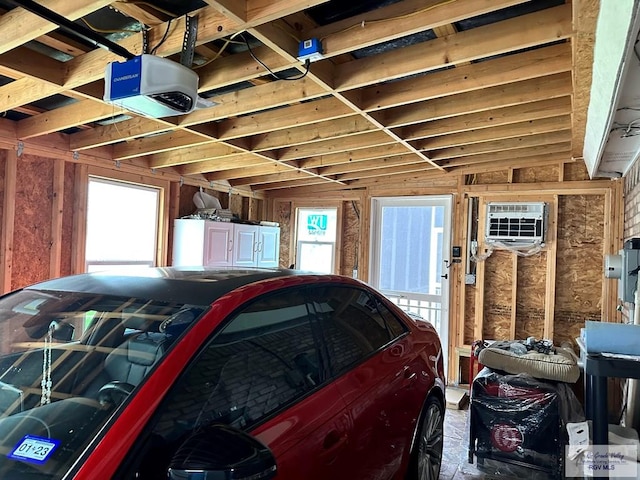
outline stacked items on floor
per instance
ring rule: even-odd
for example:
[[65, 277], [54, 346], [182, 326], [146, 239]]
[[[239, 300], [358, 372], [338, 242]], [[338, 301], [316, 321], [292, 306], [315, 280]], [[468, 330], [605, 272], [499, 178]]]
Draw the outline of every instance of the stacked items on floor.
[[475, 454], [479, 468], [490, 474], [529, 478], [563, 478], [564, 448], [567, 443], [565, 424], [569, 422], [582, 421], [584, 417], [580, 403], [575, 396], [569, 384], [576, 382], [580, 374], [576, 355], [568, 348], [556, 347], [547, 341], [539, 341], [531, 338], [525, 341], [495, 342], [484, 348], [480, 347], [474, 353], [484, 367], [474, 379], [471, 389], [469, 424], [470, 428], [469, 460], [471, 464]]

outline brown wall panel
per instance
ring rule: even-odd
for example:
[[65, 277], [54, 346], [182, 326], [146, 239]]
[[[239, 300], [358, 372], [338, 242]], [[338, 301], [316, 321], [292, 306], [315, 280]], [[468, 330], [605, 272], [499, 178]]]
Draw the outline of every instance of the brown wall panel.
[[495, 184], [508, 183], [508, 172], [504, 171], [499, 172], [491, 172], [483, 173], [475, 175], [473, 184]]
[[342, 206], [343, 218], [341, 252], [341, 257], [340, 274], [349, 276], [353, 276], [353, 271], [356, 264], [360, 246], [360, 225], [359, 216], [361, 209], [359, 202], [344, 201]]
[[516, 304], [516, 322], [515, 335], [516, 339], [525, 339], [531, 336], [541, 339], [543, 338], [545, 309], [545, 286], [547, 275], [547, 252], [540, 252], [539, 254], [528, 257], [518, 257], [518, 270]]
[[291, 232], [293, 231], [295, 220], [292, 216], [292, 206], [291, 202], [277, 202], [274, 221], [279, 223], [281, 228], [280, 259], [280, 266], [287, 267], [294, 262], [294, 257], [290, 251]]
[[573, 181], [588, 180], [589, 178], [588, 172], [584, 163], [585, 162], [578, 161], [576, 162], [568, 163], [564, 165], [564, 181]]
[[550, 166], [543, 168], [537, 167], [516, 169], [514, 172], [513, 179], [514, 183], [525, 183], [548, 182], [553, 182], [558, 181], [559, 177], [560, 166]]
[[554, 341], [558, 343], [575, 338], [586, 320], [598, 320], [601, 315], [602, 284], [603, 280], [604, 196], [595, 195], [585, 196], [563, 196], [559, 197], [557, 275], [556, 287], [555, 336]]
[[27, 155], [23, 155], [18, 158], [16, 197], [15, 201], [16, 211], [14, 233], [12, 288], [19, 288], [38, 281], [48, 279], [50, 275], [50, 257], [52, 194], [53, 163], [48, 159]]
[[474, 332], [475, 314], [475, 305], [476, 287], [473, 285], [467, 285], [465, 289], [465, 301], [464, 324], [464, 330], [463, 339], [464, 345], [469, 345], [476, 340], [478, 340]]
[[489, 339], [494, 340], [510, 338], [510, 331], [512, 304], [512, 261], [510, 252], [501, 250], [495, 250], [492, 255], [485, 260], [484, 308], [483, 331], [483, 339]]

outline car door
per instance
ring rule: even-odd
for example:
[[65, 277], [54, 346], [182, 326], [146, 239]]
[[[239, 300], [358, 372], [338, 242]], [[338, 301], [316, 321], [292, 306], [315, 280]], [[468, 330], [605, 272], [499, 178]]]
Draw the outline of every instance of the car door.
[[426, 395], [427, 384], [419, 355], [414, 349], [406, 328], [396, 317], [381, 316], [379, 300], [368, 291], [348, 286], [328, 286], [315, 293], [314, 306], [321, 323], [328, 347], [332, 373], [336, 378], [335, 383], [345, 401], [353, 426], [351, 436], [353, 461], [360, 469], [355, 477], [361, 480], [379, 480], [392, 478], [400, 472], [407, 460], [415, 424]]
[[267, 445], [275, 456], [278, 469], [278, 479], [288, 480], [338, 478], [348, 472], [350, 459], [346, 447], [349, 441], [350, 419], [343, 399], [335, 386], [328, 383], [318, 339], [305, 295], [298, 289], [289, 288], [262, 295], [243, 307], [207, 342], [168, 393], [151, 422], [118, 472], [117, 478], [153, 479], [166, 477], [168, 462], [188, 435], [213, 423], [224, 423], [250, 433]]

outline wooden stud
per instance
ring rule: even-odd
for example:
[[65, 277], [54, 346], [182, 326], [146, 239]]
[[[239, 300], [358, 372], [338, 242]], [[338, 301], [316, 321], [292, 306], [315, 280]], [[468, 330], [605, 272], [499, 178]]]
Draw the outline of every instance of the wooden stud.
[[[476, 287], [475, 310], [475, 314], [473, 336], [474, 341], [483, 339], [484, 331], [484, 309], [485, 287], [485, 261], [478, 261], [476, 264]], [[478, 203], [478, 225], [477, 232], [478, 246], [477, 255], [482, 255], [485, 249], [484, 238], [485, 234], [484, 227], [486, 219], [485, 209], [485, 200], [481, 197]]]
[[63, 221], [64, 194], [65, 178], [65, 161], [58, 159], [53, 160], [53, 187], [52, 210], [51, 239], [50, 262], [50, 278], [56, 278], [60, 276], [61, 272], [62, 243]]
[[518, 278], [518, 256], [514, 253], [511, 254], [512, 260], [512, 279], [511, 289], [512, 293], [511, 304], [510, 332], [510, 339], [515, 341], [516, 337], [517, 309]]
[[0, 234], [0, 293], [6, 293], [12, 290], [13, 257], [15, 218], [15, 203], [17, 187], [17, 169], [18, 157], [16, 149], [7, 150], [6, 156], [5, 167], [2, 227]]
[[545, 313], [543, 333], [545, 339], [554, 340], [555, 299], [556, 287], [556, 275], [558, 242], [557, 234], [558, 226], [558, 210], [559, 208], [558, 195], [553, 195], [553, 201], [549, 203], [549, 212], [546, 244], [546, 257], [547, 261], [545, 291]]
[[88, 192], [89, 178], [88, 165], [82, 164], [76, 166], [75, 170], [74, 189], [74, 208], [72, 245], [72, 261], [71, 270], [72, 274], [84, 273], [86, 270], [86, 240]]

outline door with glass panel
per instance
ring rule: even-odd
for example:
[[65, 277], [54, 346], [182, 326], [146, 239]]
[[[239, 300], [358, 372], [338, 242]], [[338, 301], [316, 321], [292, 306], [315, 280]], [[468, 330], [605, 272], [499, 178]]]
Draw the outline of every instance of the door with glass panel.
[[450, 243], [451, 196], [422, 196], [420, 197], [405, 197], [373, 198], [372, 203], [372, 231], [370, 277], [370, 283], [381, 291], [396, 304], [406, 311], [417, 314], [432, 323], [439, 333], [443, 345], [447, 346], [448, 336], [448, 271], [446, 264]]

